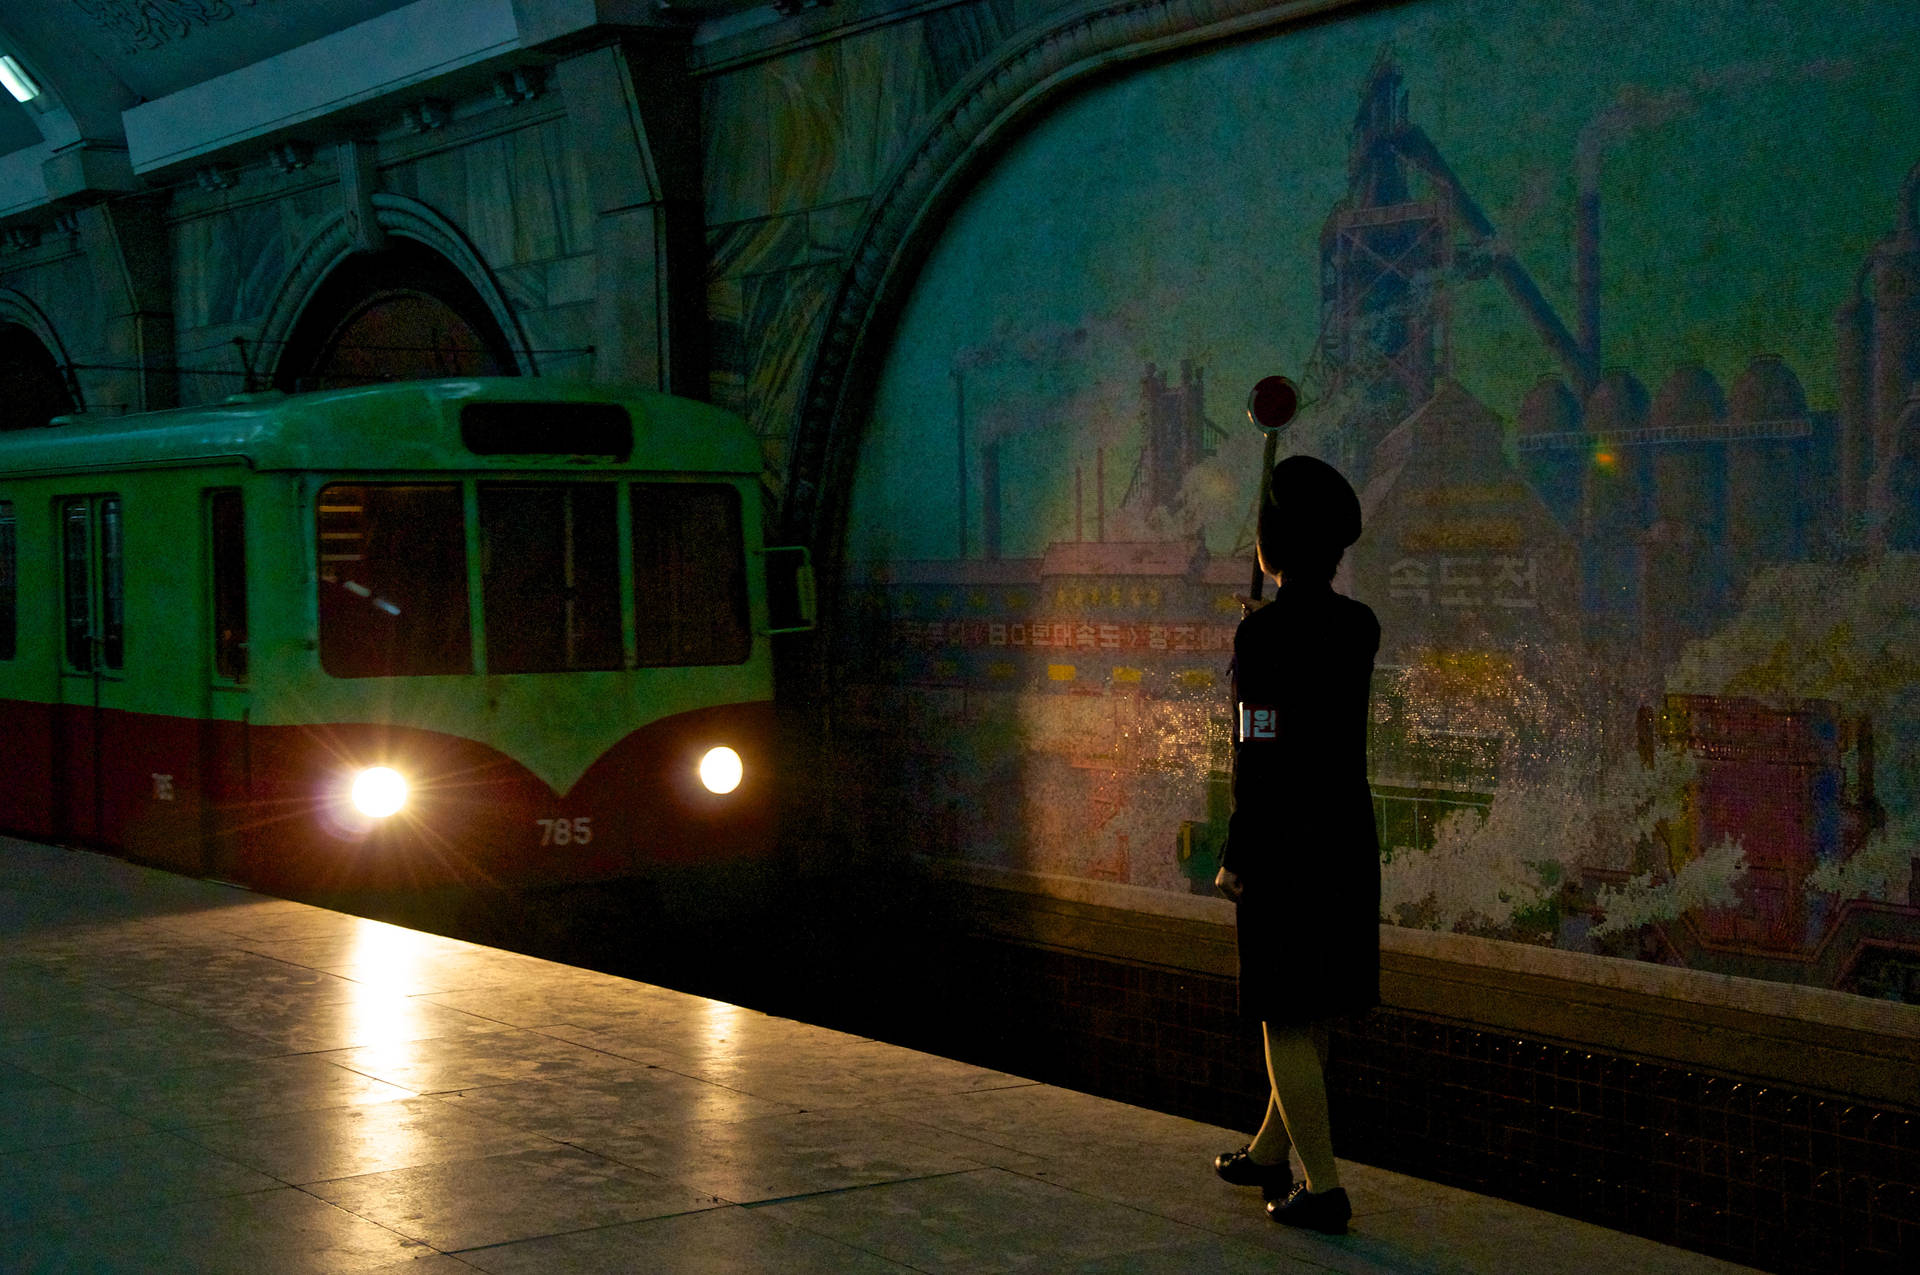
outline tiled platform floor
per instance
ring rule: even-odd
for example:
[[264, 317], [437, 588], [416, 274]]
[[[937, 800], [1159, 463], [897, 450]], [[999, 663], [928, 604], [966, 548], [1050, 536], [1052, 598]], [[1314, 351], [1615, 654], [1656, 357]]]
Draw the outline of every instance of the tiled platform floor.
[[1339, 1239], [1291, 1232], [1266, 1221], [1256, 1194], [1215, 1180], [1209, 1158], [1242, 1140], [1231, 1132], [689, 995], [127, 865], [111, 858], [0, 840], [0, 1270], [278, 1275], [625, 1272], [1207, 1272], [1708, 1272], [1740, 1267], [1574, 1221], [1354, 1164], [1342, 1166], [1357, 1212], [1352, 1233]]

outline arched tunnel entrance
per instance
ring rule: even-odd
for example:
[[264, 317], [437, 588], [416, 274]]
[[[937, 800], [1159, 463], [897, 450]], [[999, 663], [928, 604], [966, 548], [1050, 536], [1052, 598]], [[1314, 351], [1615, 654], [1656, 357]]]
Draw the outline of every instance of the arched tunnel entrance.
[[32, 330], [18, 324], [0, 323], [0, 431], [44, 426], [52, 417], [75, 410], [78, 406], [65, 373], [48, 347]]
[[403, 380], [448, 377], [517, 375], [520, 370], [506, 336], [476, 288], [449, 261], [423, 246], [398, 244], [385, 250], [349, 256], [326, 277], [307, 304], [280, 355], [273, 379], [275, 386], [288, 391], [330, 389]]

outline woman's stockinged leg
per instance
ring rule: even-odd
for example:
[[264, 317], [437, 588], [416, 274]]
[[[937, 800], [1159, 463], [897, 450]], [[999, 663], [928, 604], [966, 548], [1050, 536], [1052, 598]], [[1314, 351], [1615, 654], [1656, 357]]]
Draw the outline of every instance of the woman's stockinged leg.
[[[1269, 1106], [1269, 1125], [1276, 1109], [1284, 1125], [1284, 1136], [1299, 1153], [1309, 1191], [1317, 1194], [1338, 1188], [1340, 1183], [1331, 1140], [1327, 1100], [1321, 1058], [1308, 1027], [1263, 1024], [1267, 1067], [1273, 1095]], [[1263, 1125], [1260, 1137], [1267, 1137], [1267, 1125]]]
[[1270, 1094], [1265, 1116], [1259, 1130], [1248, 1147], [1248, 1157], [1258, 1165], [1275, 1166], [1287, 1162], [1291, 1142], [1278, 1101]]

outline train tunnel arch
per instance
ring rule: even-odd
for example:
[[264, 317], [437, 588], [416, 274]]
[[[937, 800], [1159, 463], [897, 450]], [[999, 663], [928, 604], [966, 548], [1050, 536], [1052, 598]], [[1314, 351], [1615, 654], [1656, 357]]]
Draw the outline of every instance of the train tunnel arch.
[[276, 387], [290, 391], [328, 389], [409, 379], [513, 375], [521, 370], [508, 337], [475, 286], [446, 258], [418, 243], [395, 239], [383, 250], [350, 254], [335, 266], [314, 291], [285, 340], [272, 377]]
[[453, 224], [416, 200], [376, 193], [364, 219], [339, 214], [322, 226], [297, 251], [262, 326], [255, 372], [276, 388], [291, 392], [425, 377], [534, 374], [538, 369], [511, 306], [481, 255]]
[[75, 411], [79, 405], [66, 368], [45, 336], [25, 323], [15, 321], [6, 309], [0, 309], [0, 431], [44, 426], [55, 416]]

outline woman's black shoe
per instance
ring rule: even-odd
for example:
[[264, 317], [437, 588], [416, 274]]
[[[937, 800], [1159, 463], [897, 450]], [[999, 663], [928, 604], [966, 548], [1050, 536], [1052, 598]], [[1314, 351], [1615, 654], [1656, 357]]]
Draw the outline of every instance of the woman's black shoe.
[[1265, 1203], [1269, 1217], [1279, 1223], [1329, 1234], [1344, 1234], [1352, 1214], [1350, 1202], [1344, 1189], [1338, 1188], [1319, 1194], [1311, 1193], [1303, 1181], [1296, 1184], [1284, 1198], [1272, 1198]]
[[1270, 1191], [1277, 1189], [1282, 1193], [1293, 1183], [1290, 1164], [1285, 1160], [1273, 1165], [1264, 1165], [1251, 1160], [1248, 1147], [1218, 1155], [1214, 1162], [1215, 1173], [1228, 1183], [1239, 1186], [1259, 1186]]

